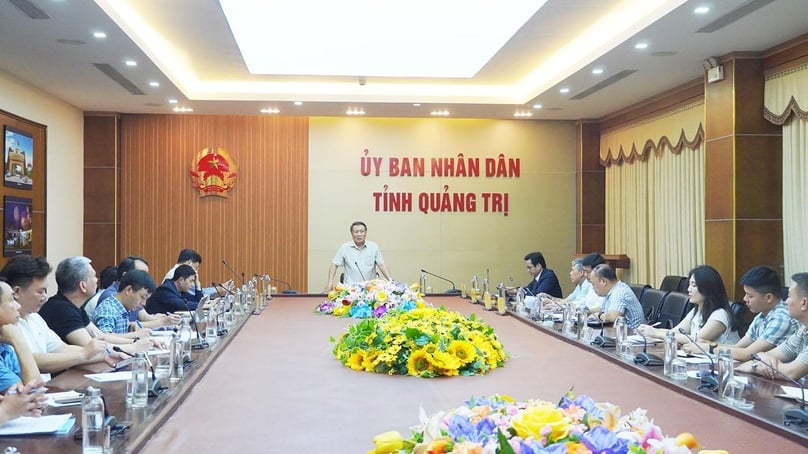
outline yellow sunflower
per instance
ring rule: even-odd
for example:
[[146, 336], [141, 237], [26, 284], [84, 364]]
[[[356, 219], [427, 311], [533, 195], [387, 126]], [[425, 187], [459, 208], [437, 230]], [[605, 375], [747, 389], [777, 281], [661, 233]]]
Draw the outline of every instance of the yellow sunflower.
[[363, 351], [357, 351], [348, 357], [345, 364], [351, 369], [360, 371], [364, 369], [363, 364]]
[[454, 340], [448, 345], [447, 351], [451, 354], [463, 365], [467, 364], [475, 360], [477, 355], [476, 350], [470, 342], [459, 340]]
[[431, 360], [431, 355], [423, 350], [417, 350], [412, 352], [407, 362], [407, 370], [409, 375], [420, 376], [425, 373], [432, 373], [434, 370]]

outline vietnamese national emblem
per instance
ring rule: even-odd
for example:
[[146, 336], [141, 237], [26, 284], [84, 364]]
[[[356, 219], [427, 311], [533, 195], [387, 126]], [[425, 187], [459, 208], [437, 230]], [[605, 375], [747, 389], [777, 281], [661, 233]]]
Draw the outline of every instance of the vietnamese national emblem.
[[190, 173], [193, 186], [199, 191], [202, 197], [213, 195], [223, 197], [227, 197], [227, 193], [234, 185], [238, 172], [238, 166], [226, 150], [222, 148], [203, 148], [196, 156], [192, 162]]

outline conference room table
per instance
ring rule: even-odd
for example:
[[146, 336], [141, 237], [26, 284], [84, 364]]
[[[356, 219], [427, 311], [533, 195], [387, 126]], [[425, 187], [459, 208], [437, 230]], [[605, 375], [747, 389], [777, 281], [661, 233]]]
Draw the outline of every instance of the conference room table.
[[[516, 314], [502, 316], [455, 296], [427, 295], [426, 302], [465, 314], [476, 314], [492, 326], [510, 357], [504, 366], [481, 376], [440, 377], [429, 379], [352, 371], [334, 358], [332, 341], [357, 320], [316, 314], [313, 309], [325, 299], [322, 295], [275, 296], [263, 312], [244, 319], [211, 351], [194, 352], [195, 362], [182, 382], [168, 394], [151, 400], [147, 409], [135, 413], [123, 404], [124, 383], [101, 384], [113, 415], [134, 425], [124, 436], [113, 439], [113, 452], [173, 453], [177, 452], [212, 453], [364, 453], [373, 448], [372, 437], [393, 429], [406, 436], [418, 420], [420, 406], [429, 414], [454, 408], [472, 396], [507, 394], [519, 400], [540, 399], [555, 402], [572, 387], [575, 393], [619, 405], [624, 413], [643, 407], [667, 436], [691, 431], [704, 449], [725, 449], [732, 453], [787, 453], [807, 451], [808, 434], [782, 426], [782, 411], [794, 403], [765, 395], [777, 393], [780, 384], [760, 378], [750, 378], [751, 399], [757, 401], [754, 410], [740, 411], [719, 401], [713, 393], [697, 391], [698, 380], [670, 381], [657, 370], [640, 367], [616, 357], [613, 350], [600, 349], [559, 334], [559, 325], [546, 328]], [[81, 452], [81, 444], [67, 435], [0, 438], [0, 446], [15, 445], [23, 453]], [[88, 383], [81, 372], [71, 370], [56, 377], [48, 386], [59, 390], [81, 388]], [[81, 407], [69, 407], [79, 415]]]

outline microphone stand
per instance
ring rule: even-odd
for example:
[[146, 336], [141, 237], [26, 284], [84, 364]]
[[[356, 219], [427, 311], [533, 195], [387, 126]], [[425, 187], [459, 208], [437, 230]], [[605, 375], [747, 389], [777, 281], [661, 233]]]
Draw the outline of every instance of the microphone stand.
[[786, 375], [769, 363], [763, 361], [759, 354], [756, 353], [750, 356], [754, 360], [763, 364], [778, 375], [799, 387], [801, 391], [801, 398], [800, 407], [786, 410], [784, 413], [784, 425], [789, 426], [796, 426], [803, 429], [808, 429], [808, 412], [806, 411], [805, 394], [805, 387], [797, 381]]
[[[161, 385], [161, 382], [156, 377], [155, 371], [151, 362], [148, 358], [148, 355], [146, 355], [145, 359], [148, 366], [151, 372], [152, 380], [149, 386], [148, 395], [151, 397], [155, 397], [160, 395], [167, 387]], [[112, 346], [113, 351], [121, 353], [130, 357], [131, 358], [135, 358], [136, 356], [124, 350], [120, 347], [116, 345]]]
[[710, 375], [702, 375], [699, 377], [701, 383], [697, 389], [701, 390], [717, 391], [719, 385], [717, 377], [715, 373], [715, 363], [710, 354], [703, 349], [694, 339], [689, 336], [683, 328], [679, 328], [679, 333], [683, 335], [704, 354], [706, 355], [710, 362]]
[[646, 366], [660, 366], [664, 365], [664, 360], [657, 355], [653, 354], [649, 354], [647, 351], [647, 337], [643, 333], [636, 329], [635, 332], [642, 337], [644, 344], [643, 348], [643, 352], [636, 355], [633, 363]]
[[455, 286], [454, 282], [448, 279], [430, 272], [423, 269], [421, 269], [421, 272], [433, 276], [450, 283], [453, 287], [445, 292], [447, 294], [458, 294], [461, 292]]
[[357, 270], [362, 278], [363, 282], [364, 281], [368, 280], [366, 279], [361, 271], [360, 266], [359, 268], [358, 262], [355, 261], [354, 263], [357, 268]]
[[244, 275], [239, 276], [239, 274], [224, 260], [222, 260], [222, 264], [236, 277], [237, 280], [241, 279], [242, 285], [246, 284], [246, 282], [244, 279]]
[[591, 341], [591, 345], [599, 346], [603, 348], [614, 348], [616, 345], [616, 338], [604, 335], [605, 325], [602, 318], [602, 312], [597, 316], [601, 323], [601, 329], [600, 334]]
[[[298, 294], [297, 290], [293, 289], [290, 283], [270, 276], [270, 281], [274, 280], [275, 281], [279, 282], [286, 285], [288, 288], [284, 290], [280, 293], [285, 294]], [[260, 278], [264, 276], [265, 275], [255, 274], [254, 273], [254, 277], [258, 277]]]
[[182, 299], [184, 304], [190, 316], [191, 324], [192, 324], [197, 335], [196, 342], [191, 342], [191, 349], [197, 350], [206, 348], [209, 345], [204, 341], [197, 324], [195, 320], [195, 312], [191, 311], [187, 301], [183, 297]]

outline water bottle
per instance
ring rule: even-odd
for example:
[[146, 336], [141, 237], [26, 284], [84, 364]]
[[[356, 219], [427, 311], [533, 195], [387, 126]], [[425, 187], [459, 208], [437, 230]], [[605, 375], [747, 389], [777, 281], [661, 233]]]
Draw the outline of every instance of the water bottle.
[[102, 454], [107, 444], [105, 439], [103, 426], [105, 418], [105, 410], [100, 389], [90, 386], [88, 386], [82, 402], [82, 454]]
[[581, 306], [583, 307], [579, 307], [576, 313], [577, 317], [576, 316], [577, 328], [577, 339], [582, 340], [586, 331], [587, 325], [587, 310], [586, 306]]
[[627, 339], [627, 325], [625, 317], [620, 316], [615, 319], [614, 323], [614, 327], [616, 335], [616, 348], [619, 353], [623, 344]]
[[131, 408], [142, 408], [147, 406], [148, 401], [149, 379], [149, 369], [145, 352], [138, 352], [135, 357], [132, 368], [131, 385]]
[[191, 345], [193, 337], [193, 331], [190, 325], [191, 318], [190, 314], [183, 314], [181, 324], [179, 330], [179, 338], [182, 343], [182, 350], [184, 355], [190, 358], [191, 354]]
[[665, 376], [670, 377], [672, 373], [672, 366], [673, 362], [676, 357], [677, 353], [677, 343], [676, 339], [675, 334], [672, 330], [668, 330], [665, 338], [664, 347], [664, 356], [663, 371]]
[[426, 281], [426, 274], [422, 273], [420, 276], [419, 284], [421, 293], [424, 294], [426, 293], [426, 286], [427, 288]]
[[212, 346], [217, 342], [217, 326], [218, 322], [217, 320], [218, 304], [212, 304], [208, 310], [206, 326], [205, 333], [205, 339], [208, 344]]
[[169, 379], [171, 383], [177, 383], [183, 378], [184, 356], [183, 346], [181, 341], [176, 333], [173, 332], [170, 343], [170, 372]]
[[571, 336], [574, 335], [574, 325], [575, 321], [574, 316], [574, 311], [572, 306], [569, 302], [563, 305], [562, 312], [562, 333], [567, 336]]
[[515, 300], [516, 308], [517, 312], [521, 315], [525, 315], [527, 311], [525, 305], [525, 293], [522, 287], [518, 288], [517, 287]]
[[733, 365], [733, 360], [731, 356], [731, 350], [728, 348], [720, 348], [718, 351], [717, 363], [718, 375], [718, 396], [724, 396], [724, 391], [728, 383], [734, 378]]

